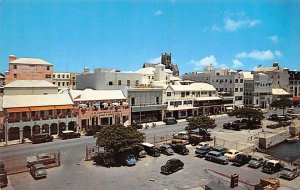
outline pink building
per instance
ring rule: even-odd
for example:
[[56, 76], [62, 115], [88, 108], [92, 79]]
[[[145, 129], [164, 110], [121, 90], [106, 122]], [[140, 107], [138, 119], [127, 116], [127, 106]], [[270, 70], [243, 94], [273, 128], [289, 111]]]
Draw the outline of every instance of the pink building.
[[17, 58], [13, 55], [9, 55], [9, 69], [5, 74], [5, 83], [7, 84], [16, 80], [44, 80], [48, 81], [52, 83], [53, 71], [53, 65], [41, 59], [31, 58]]

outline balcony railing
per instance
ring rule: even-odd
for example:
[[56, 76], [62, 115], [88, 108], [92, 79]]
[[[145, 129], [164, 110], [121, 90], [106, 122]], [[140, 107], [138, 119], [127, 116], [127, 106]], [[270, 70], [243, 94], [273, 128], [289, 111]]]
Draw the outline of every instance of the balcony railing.
[[16, 123], [21, 122], [38, 121], [42, 120], [59, 119], [63, 119], [67, 117], [69, 118], [78, 116], [75, 114], [70, 113], [66, 113], [64, 114], [54, 115], [44, 116], [40, 116], [36, 115], [38, 116], [24, 117], [19, 117], [9, 118], [7, 119], [8, 123]]

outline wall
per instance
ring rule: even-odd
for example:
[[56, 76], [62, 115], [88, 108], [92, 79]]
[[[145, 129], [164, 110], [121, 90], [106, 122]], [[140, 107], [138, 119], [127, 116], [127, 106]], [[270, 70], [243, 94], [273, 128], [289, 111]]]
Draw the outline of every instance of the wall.
[[264, 149], [269, 148], [278, 144], [284, 141], [285, 141], [285, 139], [289, 136], [289, 132], [288, 129], [285, 130], [279, 133], [266, 136], [267, 137], [259, 137], [259, 147]]

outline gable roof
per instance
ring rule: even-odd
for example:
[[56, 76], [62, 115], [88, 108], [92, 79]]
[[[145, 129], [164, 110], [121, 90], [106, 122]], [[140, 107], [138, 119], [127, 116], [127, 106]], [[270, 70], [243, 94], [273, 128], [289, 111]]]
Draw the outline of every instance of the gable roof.
[[[122, 100], [126, 99], [126, 98], [123, 93], [122, 90], [100, 90], [86, 89], [81, 91], [80, 95], [77, 94], [79, 94], [79, 90], [76, 91], [76, 93], [72, 94], [72, 91], [71, 94], [72, 96], [74, 100], [75, 101], [90, 101], [109, 100]], [[74, 97], [73, 96], [74, 95], [76, 95], [76, 97]]]
[[272, 94], [275, 95], [290, 95], [290, 93], [288, 93], [288, 92], [281, 88], [272, 88]]
[[32, 65], [30, 64], [37, 65], [49, 65], [49, 66], [53, 65], [48, 62], [44, 60], [35, 58], [19, 58], [15, 60], [10, 62], [10, 63], [17, 64], [27, 64]]
[[50, 88], [48, 87], [58, 88], [58, 87], [51, 83], [45, 80], [18, 80], [14, 81], [10, 83], [5, 85], [4, 87], [7, 88], [21, 88], [23, 87], [32, 88], [46, 87]]

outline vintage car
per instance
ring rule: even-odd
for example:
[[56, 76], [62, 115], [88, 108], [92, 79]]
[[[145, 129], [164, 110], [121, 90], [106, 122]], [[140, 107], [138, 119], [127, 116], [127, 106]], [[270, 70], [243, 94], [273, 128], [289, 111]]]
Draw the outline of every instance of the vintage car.
[[183, 155], [188, 155], [189, 154], [189, 150], [187, 149], [185, 145], [181, 144], [172, 144], [171, 146], [175, 153], [177, 153]]
[[228, 150], [228, 149], [224, 147], [220, 146], [215, 146], [214, 148], [213, 146], [213, 151], [220, 152], [223, 156]]
[[229, 163], [228, 159], [219, 152], [215, 151], [211, 151], [209, 152], [205, 155], [205, 159], [209, 161], [211, 161], [222, 164], [227, 164]]
[[188, 116], [186, 119], [187, 122], [189, 122], [194, 119], [194, 116]]
[[196, 147], [196, 149], [199, 149], [204, 146], [209, 146], [211, 145], [207, 142], [200, 142]]
[[93, 160], [96, 165], [102, 165], [107, 167], [114, 166], [116, 165], [116, 161], [112, 154], [110, 152], [98, 151], [100, 152], [95, 152], [93, 156], [92, 157]]
[[164, 144], [160, 146], [160, 152], [166, 155], [173, 155], [174, 153], [174, 152], [170, 144]]
[[297, 166], [288, 165], [284, 167], [280, 174], [280, 177], [283, 178], [291, 180], [294, 179], [299, 176], [300, 172], [300, 171]]
[[68, 131], [62, 131], [59, 135], [62, 140], [67, 139], [76, 138], [80, 138], [81, 134], [77, 132], [75, 132], [71, 130], [66, 130]]
[[178, 159], [174, 158], [169, 160], [168, 160], [166, 164], [162, 166], [161, 167], [161, 173], [166, 174], [170, 174], [179, 170], [183, 169], [184, 165], [184, 163]]
[[133, 166], [135, 165], [137, 161], [134, 155], [130, 154], [126, 155], [126, 154], [122, 156], [122, 158], [121, 163], [127, 166]]
[[283, 165], [280, 161], [274, 160], [269, 160], [263, 165], [262, 170], [263, 172], [271, 174], [281, 171], [283, 169]]
[[236, 155], [234, 160], [233, 161], [233, 165], [238, 166], [242, 166], [248, 163], [249, 163], [250, 159], [251, 161], [251, 156], [243, 153], [240, 153]]
[[257, 168], [259, 168], [264, 165], [264, 161], [265, 162], [263, 158], [261, 158], [263, 157], [253, 156], [249, 162], [248, 165], [248, 167]]
[[136, 146], [133, 150], [133, 154], [138, 158], [141, 158], [146, 157], [147, 153], [142, 145], [140, 145]]
[[38, 143], [52, 142], [53, 140], [53, 136], [48, 134], [49, 133], [42, 133], [40, 134], [33, 134], [30, 138], [30, 139], [33, 144]]
[[169, 117], [167, 118], [166, 118], [163, 120], [167, 126], [168, 125], [177, 124], [177, 120], [175, 118]]
[[209, 146], [203, 146], [199, 148], [196, 148], [195, 153], [195, 154], [197, 157], [201, 157], [201, 158], [205, 156], [208, 152], [210, 152], [212, 148], [208, 145]]
[[148, 155], [155, 157], [161, 156], [160, 155], [160, 150], [152, 144], [150, 143], [145, 142], [141, 144], [144, 148]]
[[45, 165], [43, 164], [35, 164], [31, 166], [30, 169], [30, 174], [35, 178], [33, 179], [45, 178], [47, 177], [47, 173], [45, 169]]
[[30, 167], [35, 164], [42, 164], [46, 165], [50, 164], [55, 163], [55, 159], [56, 159], [54, 155], [53, 154], [45, 153], [41, 153], [37, 154], [34, 154], [36, 155], [26, 157], [27, 167]]
[[231, 161], [235, 159], [236, 155], [240, 153], [238, 150], [233, 149], [229, 149], [224, 155], [229, 161]]

